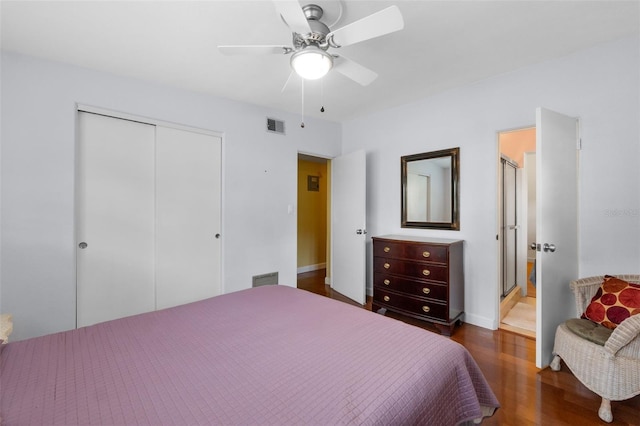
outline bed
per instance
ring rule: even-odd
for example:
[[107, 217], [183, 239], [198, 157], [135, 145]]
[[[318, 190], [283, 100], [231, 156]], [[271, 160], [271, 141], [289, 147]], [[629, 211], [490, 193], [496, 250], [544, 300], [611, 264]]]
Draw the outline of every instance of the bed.
[[417, 424], [452, 425], [476, 421], [493, 413], [499, 404], [477, 365], [465, 348], [449, 339], [360, 308], [291, 287], [272, 285], [240, 291], [181, 306], [110, 321], [78, 329], [5, 344], [0, 355], [0, 416], [4, 425], [56, 424], [61, 425], [90, 424], [259, 425]]

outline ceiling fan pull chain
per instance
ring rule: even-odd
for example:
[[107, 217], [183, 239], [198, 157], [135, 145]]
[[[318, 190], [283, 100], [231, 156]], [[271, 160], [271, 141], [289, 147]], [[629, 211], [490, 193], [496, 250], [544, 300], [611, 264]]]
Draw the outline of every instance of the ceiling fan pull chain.
[[302, 83], [301, 98], [301, 128], [303, 128], [305, 127], [304, 120], [304, 79], [301, 79]]
[[325, 111], [323, 99], [324, 97], [324, 78], [321, 78], [321, 105], [320, 112], [322, 112], [323, 113]]

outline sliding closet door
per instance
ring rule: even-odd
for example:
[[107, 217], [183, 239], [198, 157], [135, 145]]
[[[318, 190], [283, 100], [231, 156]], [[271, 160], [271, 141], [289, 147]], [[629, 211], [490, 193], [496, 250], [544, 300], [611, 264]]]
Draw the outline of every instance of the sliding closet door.
[[88, 113], [78, 112], [79, 125], [76, 244], [77, 256], [77, 327], [84, 326], [155, 309], [154, 284], [154, 148], [155, 126]]
[[220, 221], [221, 161], [221, 139], [211, 135], [157, 126], [156, 138], [156, 250], [156, 302], [159, 309], [211, 297], [220, 293]]

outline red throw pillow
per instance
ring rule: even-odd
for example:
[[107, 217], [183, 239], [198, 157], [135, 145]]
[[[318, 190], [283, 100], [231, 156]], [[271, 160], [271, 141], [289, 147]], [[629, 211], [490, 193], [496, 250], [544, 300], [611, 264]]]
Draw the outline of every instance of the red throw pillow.
[[627, 282], [612, 276], [606, 275], [601, 286], [595, 294], [582, 317], [587, 318], [610, 329], [614, 329], [623, 321], [632, 315], [640, 314], [640, 285]]

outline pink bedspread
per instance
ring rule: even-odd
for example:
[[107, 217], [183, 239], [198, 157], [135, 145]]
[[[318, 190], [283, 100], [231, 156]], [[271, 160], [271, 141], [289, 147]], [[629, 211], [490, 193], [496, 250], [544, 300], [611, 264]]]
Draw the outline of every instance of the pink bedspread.
[[481, 407], [498, 407], [498, 402], [470, 354], [460, 345], [436, 334], [343, 303], [285, 286], [264, 286], [160, 311], [129, 317], [75, 330], [7, 344], [0, 354], [0, 414], [3, 425], [62, 424], [239, 425], [270, 424], [274, 425], [399, 424], [452, 425], [482, 416]]

